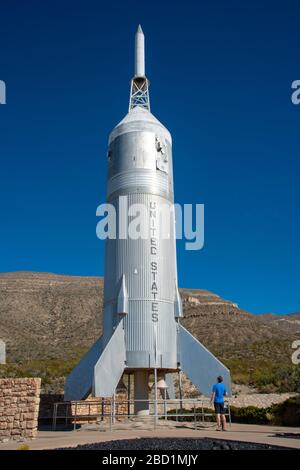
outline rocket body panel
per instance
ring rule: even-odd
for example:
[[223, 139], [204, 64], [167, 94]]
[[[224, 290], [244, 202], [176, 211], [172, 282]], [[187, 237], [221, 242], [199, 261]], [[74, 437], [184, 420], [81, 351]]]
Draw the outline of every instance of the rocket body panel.
[[128, 297], [128, 314], [124, 319], [127, 355], [125, 364], [129, 368], [151, 368], [156, 367], [177, 370], [177, 343], [175, 311], [177, 284], [175, 233], [175, 221], [173, 207], [173, 183], [171, 139], [169, 133], [149, 111], [134, 108], [121, 123], [122, 132], [112, 131], [109, 144], [108, 183], [107, 200], [115, 206], [118, 235], [120, 227], [120, 213], [129, 212], [134, 205], [142, 210], [138, 213], [141, 223], [148, 228], [144, 238], [133, 239], [127, 231], [126, 239], [106, 239], [106, 263], [104, 293], [104, 312], [105, 324], [109, 324], [112, 311], [114, 317], [111, 328], [119, 321], [116, 306], [117, 294], [120, 281], [124, 275]]

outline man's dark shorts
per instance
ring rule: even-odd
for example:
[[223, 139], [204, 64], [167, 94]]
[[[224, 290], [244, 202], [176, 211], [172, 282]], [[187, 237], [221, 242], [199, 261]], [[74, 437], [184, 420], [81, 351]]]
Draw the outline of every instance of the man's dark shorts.
[[215, 413], [218, 414], [223, 414], [221, 415], [225, 414], [224, 406], [224, 402], [222, 403], [218, 403], [214, 402]]

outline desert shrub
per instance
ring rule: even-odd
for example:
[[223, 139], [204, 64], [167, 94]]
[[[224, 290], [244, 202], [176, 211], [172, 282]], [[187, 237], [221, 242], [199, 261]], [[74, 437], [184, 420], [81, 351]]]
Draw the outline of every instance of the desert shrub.
[[282, 403], [273, 405], [270, 407], [269, 412], [271, 416], [271, 420], [272, 424], [284, 426], [300, 426], [300, 395], [298, 396], [292, 397]]
[[229, 369], [230, 369], [233, 381], [238, 384], [246, 384], [254, 386], [259, 392], [266, 393], [276, 393], [293, 392], [300, 393], [300, 367], [290, 363], [271, 360], [260, 359], [250, 360], [243, 358], [235, 358], [233, 359], [224, 359], [223, 361]]
[[77, 360], [73, 359], [62, 360], [58, 359], [34, 360], [15, 363], [8, 363], [4, 365], [0, 365], [0, 378], [11, 378], [34, 377], [40, 377], [42, 380], [42, 390], [47, 393], [53, 392], [54, 393], [59, 393], [63, 390], [65, 378], [76, 364]]
[[[300, 426], [300, 395], [298, 396], [292, 397], [282, 403], [273, 405], [267, 408], [260, 408], [253, 406], [251, 406], [240, 408], [233, 406], [230, 407], [231, 417], [231, 421], [234, 423], [263, 425], [271, 424], [283, 426]], [[178, 417], [178, 421], [194, 421], [194, 415], [189, 416], [189, 414], [193, 414], [193, 410], [185, 409], [178, 410], [179, 413], [187, 416]], [[206, 416], [204, 420], [208, 421], [208, 419], [215, 421], [215, 416], [211, 408], [203, 408], [204, 413], [207, 413], [211, 416]], [[176, 409], [168, 411], [168, 419], [172, 420], [176, 420]], [[196, 408], [196, 413], [201, 413], [202, 408]], [[198, 415], [197, 420], [201, 419]]]
[[300, 395], [298, 396], [292, 397], [282, 403], [273, 405], [267, 408], [259, 408], [252, 406], [241, 408], [231, 406], [231, 418], [232, 422], [251, 424], [271, 424], [283, 426], [300, 426]]
[[265, 409], [252, 406], [242, 408], [238, 408], [233, 406], [230, 407], [231, 414], [231, 418], [232, 422], [242, 423], [247, 424], [269, 424], [270, 420], [269, 413], [269, 408]]

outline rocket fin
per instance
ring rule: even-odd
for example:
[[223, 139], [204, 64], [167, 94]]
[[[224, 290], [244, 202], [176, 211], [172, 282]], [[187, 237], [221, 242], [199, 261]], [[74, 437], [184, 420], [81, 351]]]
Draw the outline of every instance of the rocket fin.
[[123, 373], [126, 363], [126, 356], [125, 339], [123, 322], [121, 320], [102, 353], [94, 368], [93, 396], [98, 397], [111, 397], [114, 393]]
[[178, 287], [175, 284], [175, 302], [174, 306], [175, 310], [175, 318], [178, 318], [183, 317], [182, 302]]
[[129, 310], [128, 303], [128, 295], [126, 285], [125, 275], [123, 274], [122, 278], [121, 279], [121, 283], [118, 295], [117, 302], [117, 313], [121, 315], [125, 315], [128, 314]]
[[92, 389], [94, 373], [94, 369], [95, 365], [101, 356], [102, 350], [103, 337], [100, 337], [94, 344], [91, 349], [87, 352], [81, 360], [72, 371], [66, 379], [64, 397], [65, 401], [76, 400], [80, 400], [85, 398], [88, 396]]
[[178, 350], [180, 365], [182, 370], [198, 389], [202, 393], [206, 396], [209, 396], [212, 390], [213, 383], [216, 383], [217, 376], [222, 375], [229, 396], [231, 393], [231, 386], [230, 371], [207, 349], [182, 326], [179, 323], [179, 352]]

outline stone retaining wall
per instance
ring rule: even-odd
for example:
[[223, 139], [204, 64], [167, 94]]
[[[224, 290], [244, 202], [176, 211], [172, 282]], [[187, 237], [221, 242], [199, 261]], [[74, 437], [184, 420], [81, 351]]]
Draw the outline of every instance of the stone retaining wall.
[[64, 395], [41, 394], [40, 408], [39, 413], [39, 424], [49, 424], [53, 422], [54, 403], [60, 403], [57, 410], [57, 423], [60, 424], [69, 424], [74, 422], [75, 414], [77, 424], [92, 423], [99, 421], [104, 416], [106, 421], [110, 419], [110, 414], [114, 412], [118, 415], [127, 415], [128, 409], [128, 400], [127, 393], [117, 391], [114, 403], [112, 398], [105, 398], [103, 399], [90, 396], [83, 400], [76, 402], [64, 402]]
[[40, 397], [41, 379], [37, 378], [20, 378], [12, 379], [9, 378], [5, 379], [0, 379], [0, 440], [24, 438], [32, 438], [36, 437], [38, 418]]
[[103, 401], [99, 398], [94, 398], [90, 396], [85, 400], [77, 403], [71, 402], [68, 412], [69, 416], [76, 416], [76, 423], [81, 424], [87, 422], [91, 423], [99, 421], [103, 415], [105, 421], [110, 421], [110, 415], [114, 413], [117, 415], [117, 419], [122, 420], [122, 415], [127, 418], [128, 408], [127, 393], [117, 392], [116, 394], [115, 401], [111, 398], [104, 398]]

